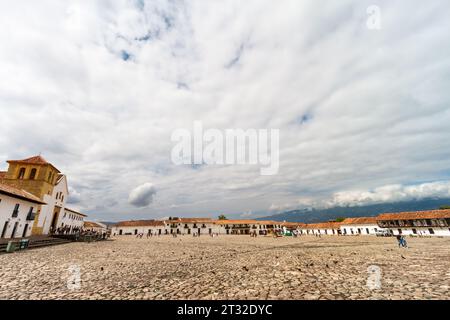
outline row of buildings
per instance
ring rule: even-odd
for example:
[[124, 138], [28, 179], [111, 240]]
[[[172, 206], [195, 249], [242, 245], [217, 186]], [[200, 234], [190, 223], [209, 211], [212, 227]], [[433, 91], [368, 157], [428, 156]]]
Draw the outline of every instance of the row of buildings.
[[[21, 160], [8, 160], [8, 171], [0, 171], [0, 238], [17, 238], [28, 237], [32, 235], [72, 234], [82, 230], [105, 232], [106, 226], [99, 223], [85, 221], [86, 215], [67, 207], [67, 202], [69, 195], [67, 177], [40, 155]], [[205, 218], [176, 218], [165, 220], [148, 220], [119, 222], [111, 230], [112, 235], [130, 235], [145, 234], [154, 235], [177, 234], [255, 234], [264, 235], [279, 232], [296, 231], [297, 234], [312, 235], [374, 235], [382, 231], [388, 231], [393, 235], [444, 236], [450, 236], [450, 210], [434, 210], [430, 211], [393, 213], [380, 214], [376, 217], [348, 218], [341, 222], [329, 222], [313, 224], [307, 224], [287, 222], [248, 220], [216, 220]]]
[[0, 171], [0, 239], [23, 238], [33, 235], [70, 234], [76, 233], [84, 228], [86, 215], [67, 207], [67, 202], [69, 195], [67, 177], [54, 166], [45, 160], [41, 155], [21, 160], [8, 160], [8, 171]]
[[179, 234], [184, 235], [195, 234], [199, 235], [218, 234], [235, 234], [242, 235], [255, 233], [259, 235], [266, 235], [280, 232], [284, 233], [288, 231], [303, 235], [405, 235], [428, 236], [450, 236], [450, 210], [433, 210], [431, 211], [391, 213], [382, 214], [376, 217], [347, 218], [341, 222], [329, 222], [309, 224], [290, 222], [247, 220], [215, 220], [207, 218], [173, 218], [166, 220], [141, 220], [120, 222], [113, 226], [111, 232], [113, 236], [126, 235], [160, 235]]

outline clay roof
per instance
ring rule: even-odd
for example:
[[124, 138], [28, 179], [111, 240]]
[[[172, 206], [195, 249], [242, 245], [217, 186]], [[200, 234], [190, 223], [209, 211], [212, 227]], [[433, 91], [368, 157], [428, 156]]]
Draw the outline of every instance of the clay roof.
[[214, 221], [210, 218], [177, 218], [179, 219], [167, 220], [164, 222], [168, 223], [213, 223]]
[[305, 227], [306, 225], [307, 224], [296, 222], [281, 222], [283, 223], [278, 223], [281, 224], [282, 226], [289, 227]]
[[342, 223], [338, 222], [325, 222], [323, 223], [308, 224], [304, 227], [306, 228], [309, 229], [339, 229]]
[[251, 220], [216, 220], [215, 223], [220, 225], [235, 224], [247, 224], [266, 225], [273, 225], [275, 224], [280, 225], [283, 223], [281, 222], [275, 221], [271, 221]]
[[261, 221], [251, 220], [215, 220], [216, 224], [222, 225], [233, 224], [259, 224], [260, 222]]
[[105, 228], [105, 227], [95, 222], [89, 221], [84, 221], [84, 227], [87, 228]]
[[259, 220], [255, 222], [262, 225], [280, 225], [283, 223], [279, 221], [267, 221]]
[[87, 215], [71, 209], [67, 208], [65, 208], [65, 211], [69, 211], [69, 212], [77, 214], [82, 216], [87, 217]]
[[427, 219], [437, 219], [450, 218], [450, 209], [445, 210], [439, 210], [419, 211], [411, 212], [389, 213], [381, 214], [377, 217], [376, 221], [387, 220], [404, 220]]
[[113, 226], [120, 227], [138, 227], [157, 226], [165, 226], [164, 221], [156, 220], [133, 220], [129, 221], [123, 221], [119, 222]]
[[342, 223], [342, 225], [369, 225], [373, 224], [373, 225], [377, 224], [376, 220], [378, 219], [375, 217], [358, 217], [356, 218], [346, 218]]
[[61, 172], [60, 171], [45, 159], [40, 155], [39, 155], [20, 160], [8, 160], [7, 163], [17, 163], [28, 164], [45, 165], [49, 165], [51, 166], [59, 172]]
[[31, 194], [24, 190], [19, 189], [8, 185], [6, 185], [0, 182], [0, 193], [3, 194], [24, 200], [30, 201], [37, 204], [47, 204], [41, 200], [37, 197]]

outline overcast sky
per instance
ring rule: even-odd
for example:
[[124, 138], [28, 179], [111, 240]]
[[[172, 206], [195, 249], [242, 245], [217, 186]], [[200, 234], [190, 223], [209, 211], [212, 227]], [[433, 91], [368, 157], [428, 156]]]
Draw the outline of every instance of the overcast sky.
[[[323, 0], [169, 1], [118, 0], [102, 1], [25, 0], [15, 1], [0, 0], [0, 169], [6, 169], [6, 159], [21, 159], [40, 153], [69, 177], [71, 207], [86, 211], [92, 219], [107, 220], [158, 218], [170, 216], [216, 216], [222, 213], [252, 217], [300, 207], [369, 203], [427, 197], [450, 197], [450, 4], [448, 0], [410, 1]], [[195, 120], [200, 120], [206, 128], [280, 129], [280, 169], [276, 176], [260, 176], [260, 166], [175, 166], [171, 160], [171, 133], [178, 128], [191, 129]], [[380, 9], [380, 29], [369, 28], [367, 7], [377, 5]]]

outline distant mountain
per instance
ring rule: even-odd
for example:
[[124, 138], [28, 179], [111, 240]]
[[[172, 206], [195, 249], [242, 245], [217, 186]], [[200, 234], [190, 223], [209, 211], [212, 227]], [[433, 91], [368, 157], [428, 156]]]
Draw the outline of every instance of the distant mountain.
[[107, 226], [107, 227], [111, 227], [116, 224], [118, 223], [116, 222], [108, 222], [102, 221], [99, 223], [101, 223]]
[[429, 210], [438, 209], [441, 205], [450, 205], [450, 198], [445, 199], [429, 199], [400, 202], [377, 204], [371, 205], [348, 207], [336, 207], [324, 209], [308, 209], [294, 210], [259, 218], [256, 220], [264, 220], [285, 221], [311, 223], [324, 222], [342, 217], [349, 217], [376, 216], [382, 213]]

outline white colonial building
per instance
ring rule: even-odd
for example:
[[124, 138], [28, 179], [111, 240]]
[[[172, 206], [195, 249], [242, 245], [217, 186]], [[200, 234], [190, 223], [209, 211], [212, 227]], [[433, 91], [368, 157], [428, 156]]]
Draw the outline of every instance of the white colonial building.
[[380, 227], [390, 229], [394, 235], [428, 236], [450, 236], [450, 210], [432, 210], [430, 211], [407, 212], [395, 213], [388, 213], [382, 214], [377, 217], [377, 222]]
[[357, 218], [348, 218], [343, 221], [340, 227], [342, 235], [375, 235], [380, 228], [377, 223], [376, 217], [359, 217]]
[[188, 235], [193, 234], [200, 235], [217, 234], [221, 234], [225, 232], [221, 225], [217, 224], [216, 225], [216, 221], [209, 218], [173, 218], [164, 222], [168, 225], [170, 234], [186, 234]]
[[5, 185], [0, 182], [0, 238], [4, 239], [15, 238], [23, 238], [28, 237], [31, 235], [33, 223], [37, 207], [40, 205], [44, 205], [45, 203], [35, 196], [23, 190], [21, 190], [11, 186]]
[[300, 234], [305, 235], [340, 235], [341, 233], [341, 228], [340, 230], [341, 223], [337, 222], [327, 222], [323, 223], [317, 223], [300, 226], [298, 230]]
[[283, 222], [248, 220], [215, 220], [208, 218], [172, 218], [168, 220], [149, 220], [123, 221], [118, 223], [112, 227], [111, 232], [112, 236], [125, 235], [137, 235], [141, 234], [148, 235], [171, 235], [175, 234], [180, 235], [206, 235], [221, 234], [248, 235], [255, 232], [259, 235], [266, 235], [272, 233], [276, 230], [282, 230]]
[[125, 221], [119, 222], [113, 226], [112, 225], [111, 232], [111, 236], [132, 235], [136, 235], [140, 234], [149, 235], [160, 235], [169, 234], [169, 228], [165, 221], [151, 220], [135, 220], [137, 221], [131, 220], [133, 221]]
[[44, 196], [44, 199], [47, 203], [47, 205], [41, 207], [41, 212], [37, 222], [37, 226], [41, 226], [43, 234], [48, 234], [53, 233], [64, 224], [65, 208], [66, 202], [69, 195], [68, 189], [67, 180], [66, 176], [62, 174], [58, 174], [57, 179], [51, 194]]
[[247, 235], [256, 232], [257, 235], [267, 235], [272, 233], [276, 230], [282, 230], [282, 222], [270, 221], [248, 220], [216, 220], [215, 223], [221, 227], [220, 232], [222, 234]]
[[95, 233], [103, 234], [108, 233], [108, 229], [107, 225], [104, 224], [99, 222], [88, 221], [84, 221], [83, 230], [86, 231], [97, 232]]
[[66, 214], [65, 206], [69, 195], [67, 180], [66, 176], [60, 172], [57, 168], [47, 161], [40, 155], [21, 160], [7, 160], [9, 165], [8, 170], [4, 172], [0, 172], [0, 183], [25, 191], [40, 199], [42, 204], [37, 205], [35, 218], [32, 227], [32, 231], [33, 235], [48, 235], [67, 224], [78, 227], [80, 223], [79, 216], [72, 216], [74, 221], [69, 221], [66, 217], [70, 213]]
[[84, 225], [84, 220], [87, 216], [84, 214], [68, 208], [64, 208], [63, 211], [59, 211], [59, 217], [56, 224], [56, 229], [52, 233], [59, 234], [73, 234], [79, 232], [83, 229]]

